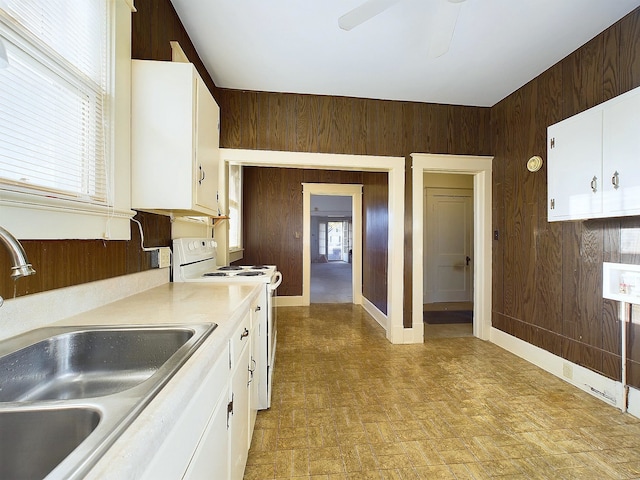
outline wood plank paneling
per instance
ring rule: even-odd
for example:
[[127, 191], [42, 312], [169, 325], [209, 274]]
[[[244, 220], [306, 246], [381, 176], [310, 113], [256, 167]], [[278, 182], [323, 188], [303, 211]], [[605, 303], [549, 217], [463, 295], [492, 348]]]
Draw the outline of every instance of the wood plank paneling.
[[[302, 183], [340, 183], [363, 184], [363, 176], [362, 172], [285, 168], [259, 167], [243, 167], [243, 204], [244, 258], [238, 263], [247, 264], [276, 264], [283, 275], [283, 281], [278, 291], [281, 296], [302, 296], [303, 217], [302, 200]], [[386, 248], [382, 251], [375, 249], [369, 257], [374, 266], [374, 272], [379, 273], [380, 268], [377, 262], [386, 260]], [[364, 195], [363, 202], [379, 213], [380, 193], [374, 188], [372, 192], [372, 201], [366, 204], [367, 194]], [[386, 226], [386, 216], [372, 233], [378, 235]], [[377, 284], [370, 287], [376, 298], [381, 295]], [[382, 181], [374, 175], [367, 178], [377, 180], [376, 185]], [[377, 174], [383, 177], [386, 181], [386, 174]], [[373, 275], [377, 282], [378, 277]]]
[[388, 302], [387, 298], [388, 292], [387, 278], [388, 270], [388, 217], [387, 213], [388, 205], [388, 177], [387, 173], [371, 172], [364, 172], [362, 176], [363, 190], [363, 256], [362, 260], [363, 276], [363, 295], [385, 314], [388, 312]]
[[[343, 97], [336, 97], [222, 90], [222, 105], [240, 105], [240, 113], [221, 111], [221, 146], [229, 148], [264, 149], [270, 150], [398, 156], [407, 157], [413, 152], [458, 153], [481, 155], [490, 154], [490, 109], [486, 108], [399, 102]], [[411, 195], [405, 198], [405, 320], [405, 325], [411, 326], [411, 279], [412, 265], [411, 230]], [[270, 263], [266, 260], [258, 260], [262, 251], [259, 245], [256, 230], [262, 231], [264, 222], [247, 221], [243, 226], [246, 237], [244, 262]], [[302, 290], [301, 266], [292, 267], [286, 285], [279, 290], [282, 295], [299, 295]], [[386, 276], [371, 277], [378, 284], [369, 286], [378, 298], [387, 297], [377, 293], [386, 288]], [[322, 173], [323, 183], [341, 183], [343, 179], [335, 180], [335, 173]], [[302, 205], [285, 205], [281, 203], [279, 208], [296, 209]], [[409, 178], [407, 192], [412, 192]], [[258, 214], [252, 214], [248, 218], [257, 219]], [[249, 208], [259, 209], [257, 203]], [[245, 186], [251, 190], [253, 183]], [[288, 201], [299, 201], [293, 197]]]
[[[640, 8], [635, 11], [493, 107], [491, 115], [494, 154], [493, 189], [493, 225], [500, 233], [500, 240], [494, 241], [493, 262], [493, 319], [495, 327], [613, 379], [620, 379], [620, 329], [617, 317], [617, 303], [602, 300], [602, 261], [608, 261], [640, 264], [638, 256], [620, 254], [621, 229], [640, 225], [638, 217], [579, 222], [548, 223], [546, 216], [546, 166], [534, 175], [523, 169], [526, 159], [535, 154], [546, 157], [546, 127], [640, 85]], [[630, 362], [634, 386], [640, 386], [640, 352], [638, 358]], [[640, 351], [640, 340], [636, 340], [634, 331], [629, 347], [634, 354]]]

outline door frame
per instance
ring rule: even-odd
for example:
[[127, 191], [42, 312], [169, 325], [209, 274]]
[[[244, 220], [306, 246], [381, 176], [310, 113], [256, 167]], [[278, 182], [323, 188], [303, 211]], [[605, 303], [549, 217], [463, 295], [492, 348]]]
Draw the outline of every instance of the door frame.
[[302, 183], [303, 191], [303, 305], [310, 305], [311, 277], [311, 195], [336, 196], [350, 196], [351, 200], [353, 231], [352, 279], [352, 294], [353, 304], [362, 305], [362, 299], [362, 185], [356, 184], [338, 184]]
[[413, 161], [412, 175], [413, 219], [413, 257], [421, 260], [413, 263], [412, 279], [413, 283], [412, 294], [412, 325], [416, 341], [420, 338], [424, 339], [423, 308], [423, 276], [424, 272], [423, 229], [424, 208], [423, 204], [424, 172], [463, 174], [473, 175], [474, 179], [473, 195], [474, 211], [474, 256], [475, 266], [473, 280], [473, 295], [474, 309], [473, 332], [474, 336], [484, 340], [489, 340], [491, 325], [492, 263], [492, 243], [491, 239], [492, 221], [492, 156], [443, 155], [411, 153]]
[[[388, 340], [394, 344], [423, 342], [422, 338], [417, 339], [412, 329], [404, 328], [403, 322], [404, 308], [404, 239], [405, 157], [340, 154], [237, 149], [220, 148], [220, 168], [224, 169], [230, 162], [242, 165], [293, 168], [306, 168], [357, 171], [369, 171], [386, 172], [388, 176], [388, 247], [387, 270], [387, 312], [383, 312], [364, 296], [362, 306], [384, 329]], [[284, 297], [278, 296], [277, 306], [292, 306], [301, 305], [302, 296]], [[226, 186], [224, 180], [219, 184], [221, 198], [226, 196]]]

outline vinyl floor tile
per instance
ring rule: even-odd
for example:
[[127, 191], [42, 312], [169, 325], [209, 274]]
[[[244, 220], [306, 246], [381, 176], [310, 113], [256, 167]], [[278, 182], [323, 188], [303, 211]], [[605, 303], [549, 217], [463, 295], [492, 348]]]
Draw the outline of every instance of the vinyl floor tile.
[[359, 306], [348, 304], [314, 304], [309, 307], [278, 307], [278, 339], [271, 410], [259, 411], [245, 472], [245, 480], [290, 480], [521, 479], [640, 479], [640, 419], [621, 412], [492, 344], [469, 336], [427, 336], [423, 345], [391, 345], [381, 327]]

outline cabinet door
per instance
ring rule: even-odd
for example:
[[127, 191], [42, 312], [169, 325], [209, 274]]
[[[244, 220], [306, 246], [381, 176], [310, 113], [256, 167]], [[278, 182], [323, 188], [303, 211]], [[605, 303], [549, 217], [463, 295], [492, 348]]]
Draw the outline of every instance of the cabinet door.
[[255, 306], [252, 306], [252, 319], [251, 344], [250, 373], [249, 426], [249, 433], [248, 442], [250, 446], [257, 415], [259, 400], [260, 377], [259, 372], [259, 368], [261, 360], [260, 353], [260, 342], [264, 340], [261, 336], [260, 330], [261, 326], [254, 311]]
[[217, 194], [218, 190], [219, 134], [219, 108], [200, 76], [196, 75], [196, 88], [197, 94], [196, 115], [195, 162], [195, 197], [194, 202], [199, 206], [218, 212]]
[[228, 462], [229, 442], [227, 426], [227, 414], [228, 396], [226, 390], [225, 394], [221, 397], [212, 414], [206, 427], [201, 440], [192, 458], [186, 473], [183, 478], [191, 480], [209, 480], [213, 478], [225, 479], [229, 478], [229, 467]]
[[588, 218], [599, 215], [602, 210], [602, 109], [596, 108], [584, 112], [554, 125], [548, 127], [548, 151], [547, 166], [548, 188], [548, 221]]
[[241, 480], [243, 476], [249, 448], [248, 442], [249, 434], [248, 430], [249, 426], [249, 374], [250, 347], [245, 342], [232, 375], [232, 383], [231, 400], [233, 403], [233, 408], [232, 413], [229, 419], [230, 429], [230, 471], [232, 480]]
[[604, 110], [604, 117], [603, 172], [605, 176], [603, 207], [606, 213], [611, 216], [637, 214], [640, 207], [640, 89], [637, 89], [607, 103]]

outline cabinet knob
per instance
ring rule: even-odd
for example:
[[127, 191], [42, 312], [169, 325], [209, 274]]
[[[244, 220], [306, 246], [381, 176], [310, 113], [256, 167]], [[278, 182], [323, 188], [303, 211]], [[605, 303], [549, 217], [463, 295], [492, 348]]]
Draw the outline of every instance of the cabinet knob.
[[619, 187], [619, 172], [617, 171], [615, 171], [611, 179], [613, 187], [617, 190]]

